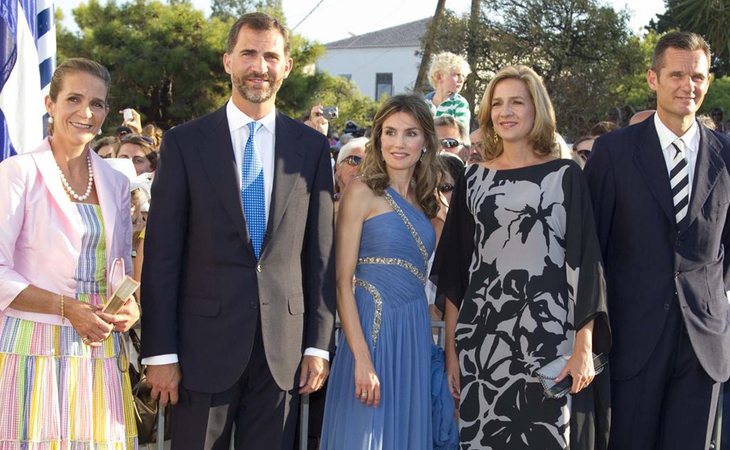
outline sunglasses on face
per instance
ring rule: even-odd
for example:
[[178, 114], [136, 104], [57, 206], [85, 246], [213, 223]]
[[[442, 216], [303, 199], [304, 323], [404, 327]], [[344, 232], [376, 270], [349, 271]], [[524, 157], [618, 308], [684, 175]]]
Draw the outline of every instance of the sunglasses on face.
[[440, 143], [443, 148], [455, 148], [461, 145], [462, 145], [458, 140], [451, 138], [445, 138], [440, 140]]
[[454, 190], [454, 185], [449, 183], [442, 183], [444, 184], [440, 184], [437, 188], [441, 193], [446, 193], [450, 192]]
[[363, 157], [355, 155], [351, 155], [345, 158], [344, 158], [342, 162], [347, 164], [351, 166], [358, 166], [361, 162]]

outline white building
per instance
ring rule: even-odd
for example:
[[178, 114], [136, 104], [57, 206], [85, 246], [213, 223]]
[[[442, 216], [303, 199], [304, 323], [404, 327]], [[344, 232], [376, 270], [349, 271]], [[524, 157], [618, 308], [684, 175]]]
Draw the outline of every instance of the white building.
[[430, 18], [420, 20], [326, 44], [326, 54], [317, 61], [317, 70], [327, 72], [334, 76], [342, 76], [354, 82], [363, 94], [377, 100], [384, 95], [391, 95], [412, 91], [415, 84], [421, 57], [415, 53], [421, 48], [421, 39], [426, 32]]

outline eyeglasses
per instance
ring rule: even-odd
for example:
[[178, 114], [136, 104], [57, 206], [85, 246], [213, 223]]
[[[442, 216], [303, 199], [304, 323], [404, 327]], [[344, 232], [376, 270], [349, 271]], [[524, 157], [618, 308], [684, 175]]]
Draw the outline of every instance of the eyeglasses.
[[449, 183], [444, 183], [442, 184], [437, 186], [437, 189], [442, 193], [446, 193], [450, 192], [454, 190], [454, 185]]
[[440, 140], [440, 143], [443, 148], [455, 148], [463, 144], [458, 141], [458, 140], [451, 138], [445, 138]]
[[348, 156], [342, 160], [342, 163], [346, 163], [351, 166], [358, 166], [361, 162], [363, 157], [355, 155], [351, 155], [349, 156]]

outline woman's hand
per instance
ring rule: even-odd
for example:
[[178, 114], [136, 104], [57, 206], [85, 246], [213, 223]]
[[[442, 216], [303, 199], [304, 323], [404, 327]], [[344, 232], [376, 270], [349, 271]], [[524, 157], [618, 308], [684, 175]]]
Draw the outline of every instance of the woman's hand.
[[366, 405], [377, 407], [380, 401], [380, 382], [371, 361], [355, 362], [355, 394], [356, 398]]
[[97, 313], [99, 317], [113, 326], [114, 331], [121, 332], [126, 332], [136, 323], [140, 316], [140, 310], [138, 305], [134, 298], [130, 297], [120, 310], [115, 314], [111, 314], [105, 313], [100, 310]]
[[460, 400], [460, 369], [457, 354], [455, 348], [449, 348], [445, 353], [445, 366], [447, 381], [450, 393], [456, 400]]
[[94, 347], [101, 346], [102, 341], [106, 339], [111, 333], [113, 329], [113, 325], [105, 321], [98, 314], [98, 307], [79, 301], [70, 299], [66, 299], [65, 310], [65, 316], [70, 321], [72, 326], [81, 337], [85, 344]]
[[560, 382], [569, 374], [572, 378], [572, 386], [570, 392], [575, 394], [586, 388], [592, 381], [595, 376], [593, 360], [593, 356], [591, 351], [579, 351], [574, 353], [568, 360], [564, 368], [555, 381]]

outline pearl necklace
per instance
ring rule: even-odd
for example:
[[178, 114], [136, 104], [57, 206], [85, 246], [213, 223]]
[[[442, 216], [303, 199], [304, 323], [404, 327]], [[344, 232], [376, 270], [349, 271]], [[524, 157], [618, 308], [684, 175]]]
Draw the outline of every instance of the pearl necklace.
[[88, 182], [86, 190], [82, 195], [77, 194], [72, 188], [69, 184], [64, 174], [61, 169], [57, 163], [57, 168], [64, 188], [69, 196], [80, 202], [85, 201], [90, 195], [92, 190], [93, 182], [93, 175], [91, 159], [87, 153]]

